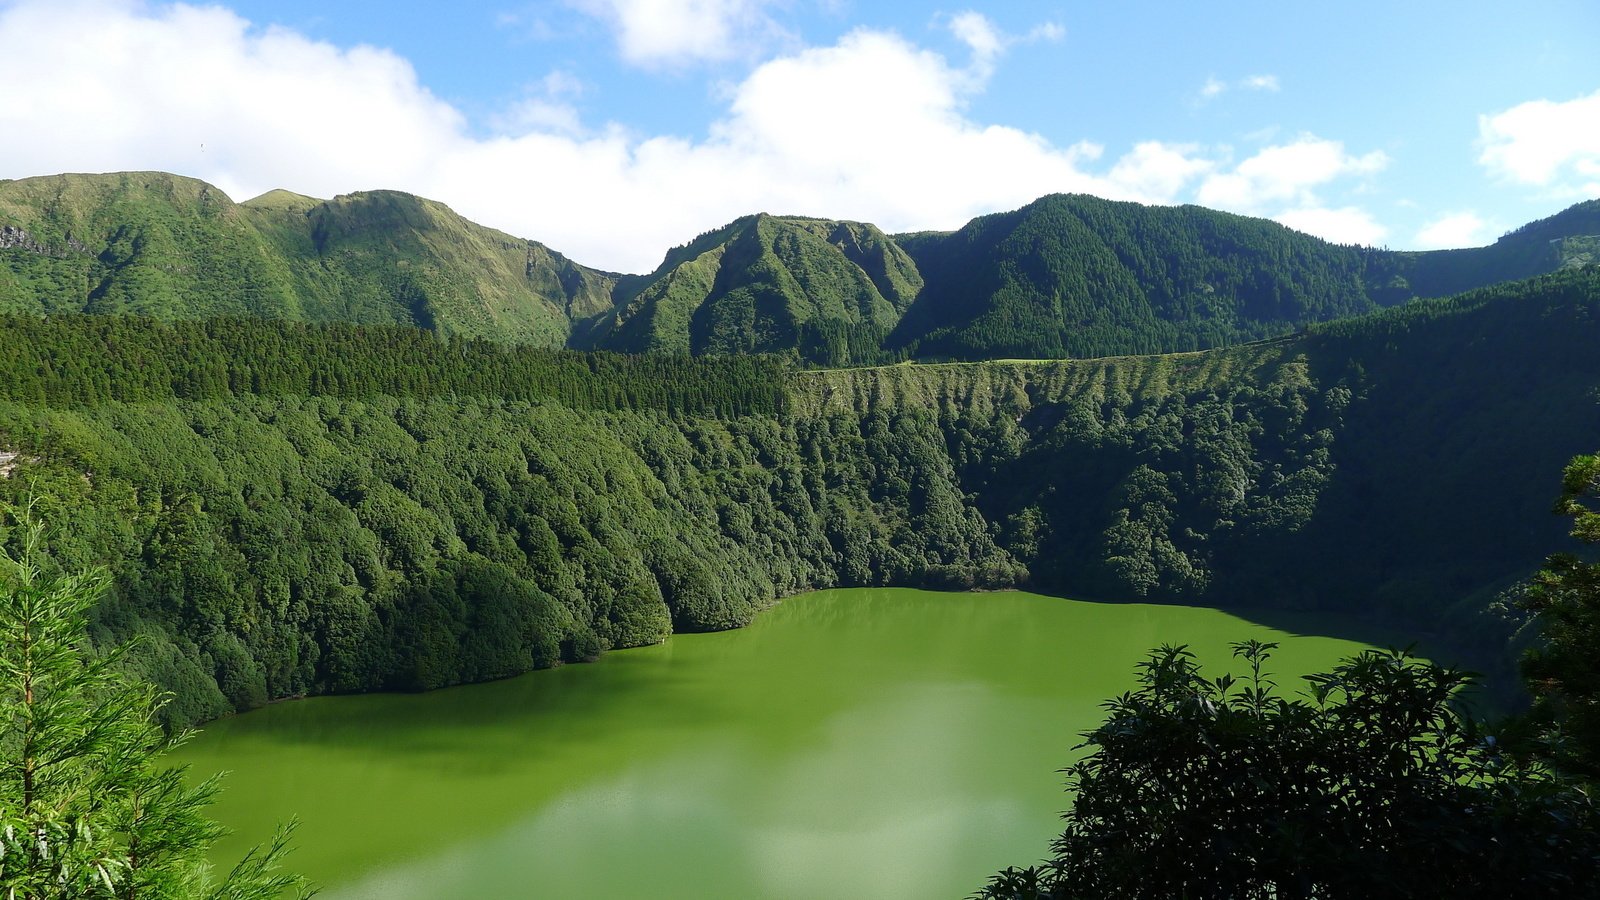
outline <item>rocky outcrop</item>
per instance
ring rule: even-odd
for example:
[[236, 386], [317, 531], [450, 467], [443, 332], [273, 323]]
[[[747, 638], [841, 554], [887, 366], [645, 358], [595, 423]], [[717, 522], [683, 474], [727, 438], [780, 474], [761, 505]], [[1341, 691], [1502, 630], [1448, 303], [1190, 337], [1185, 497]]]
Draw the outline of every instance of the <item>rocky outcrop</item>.
[[[48, 256], [65, 257], [66, 252], [56, 252], [36, 239], [28, 232], [19, 226], [7, 225], [0, 225], [0, 249], [19, 249]], [[88, 248], [69, 233], [66, 242], [71, 251], [82, 253], [88, 252]]]
[[9, 249], [16, 248], [42, 254], [49, 254], [49, 249], [34, 239], [27, 231], [17, 226], [5, 225], [0, 227], [0, 249]]

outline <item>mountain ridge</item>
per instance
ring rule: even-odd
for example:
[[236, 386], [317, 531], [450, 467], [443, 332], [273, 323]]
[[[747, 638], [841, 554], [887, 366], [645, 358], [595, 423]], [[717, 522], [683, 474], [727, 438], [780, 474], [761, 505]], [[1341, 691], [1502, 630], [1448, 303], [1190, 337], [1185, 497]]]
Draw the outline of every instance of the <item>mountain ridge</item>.
[[134, 172], [105, 175], [61, 175], [0, 183], [0, 225], [27, 235], [48, 253], [9, 248], [0, 263], [0, 311], [127, 313], [170, 319], [239, 315], [299, 320], [418, 325], [449, 334], [547, 346], [564, 344], [572, 315], [590, 315], [607, 305], [616, 275], [582, 267], [543, 245], [468, 222], [441, 203], [394, 191], [355, 192], [323, 201], [279, 190], [239, 204], [206, 182], [167, 174]]
[[323, 200], [279, 189], [237, 204], [206, 182], [177, 175], [133, 172], [0, 181], [0, 311], [126, 313], [172, 319], [243, 315], [296, 320], [415, 325], [445, 334], [536, 346], [697, 355], [778, 353], [808, 365], [845, 366], [918, 359], [1073, 358], [1196, 350], [1267, 338], [1421, 297], [1439, 296], [1600, 261], [1600, 201], [1587, 201], [1514, 230], [1486, 247], [1439, 251], [1401, 251], [1333, 244], [1273, 222], [1193, 206], [1149, 206], [1070, 194], [1050, 194], [1018, 209], [980, 216], [955, 231], [888, 234], [870, 223], [761, 213], [744, 216], [667, 251], [653, 272], [631, 276], [587, 267], [541, 243], [473, 223], [437, 201], [390, 190], [358, 191]]

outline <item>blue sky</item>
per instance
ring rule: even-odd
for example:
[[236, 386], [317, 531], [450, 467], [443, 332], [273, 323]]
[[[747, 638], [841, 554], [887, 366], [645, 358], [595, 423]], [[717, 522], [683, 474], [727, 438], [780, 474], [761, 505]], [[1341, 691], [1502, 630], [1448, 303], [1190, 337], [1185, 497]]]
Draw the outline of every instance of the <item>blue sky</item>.
[[207, 179], [241, 200], [277, 186], [320, 197], [373, 188], [399, 188], [442, 200], [469, 217], [610, 270], [647, 271], [670, 246], [751, 211], [871, 220], [890, 231], [957, 227], [969, 218], [1063, 190], [1157, 203], [1195, 203], [1269, 218], [1341, 242], [1408, 248], [1476, 245], [1600, 191], [1600, 3], [1584, 0], [1308, 4], [1151, 2], [867, 3], [848, 0], [513, 0], [443, 4], [265, 2], [189, 5], [119, 0], [0, 0], [0, 55], [12, 84], [0, 94], [0, 178], [82, 171], [160, 169]]

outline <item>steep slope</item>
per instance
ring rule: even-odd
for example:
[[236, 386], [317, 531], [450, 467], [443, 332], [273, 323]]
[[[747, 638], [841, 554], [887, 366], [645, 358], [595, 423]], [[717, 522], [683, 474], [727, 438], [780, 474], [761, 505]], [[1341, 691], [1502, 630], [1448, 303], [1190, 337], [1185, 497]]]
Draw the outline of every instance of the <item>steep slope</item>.
[[15, 236], [0, 253], [0, 308], [8, 311], [121, 313], [188, 318], [222, 315], [249, 315], [297, 318], [303, 315], [280, 258], [276, 258], [246, 213], [216, 188], [199, 181], [158, 173], [130, 173], [104, 176], [65, 175], [0, 183], [0, 226]]
[[130, 313], [172, 320], [237, 315], [309, 321], [413, 324], [445, 333], [548, 346], [563, 346], [575, 319], [591, 318], [609, 308], [614, 276], [579, 266], [543, 246], [470, 223], [436, 202], [388, 191], [352, 194], [324, 202], [279, 190], [240, 205], [204, 182], [158, 173], [125, 173], [110, 175], [66, 175], [0, 183], [0, 311]]
[[1600, 355], [1600, 271], [1592, 266], [1312, 327], [1307, 334], [1201, 353], [1075, 361], [907, 366], [798, 374], [791, 404], [797, 416], [935, 409], [950, 439], [964, 493], [1000, 531], [999, 544], [1030, 570], [1032, 584], [1081, 596], [1146, 597], [1259, 607], [1347, 610], [1490, 644], [1505, 631], [1478, 615], [1491, 600], [1564, 544], [1565, 523], [1548, 511], [1566, 460], [1600, 446]]
[[0, 499], [35, 498], [57, 528], [56, 553], [74, 564], [107, 564], [118, 586], [96, 621], [97, 640], [144, 634], [135, 664], [179, 698], [170, 715], [192, 720], [303, 692], [425, 687], [504, 674], [660, 638], [670, 630], [734, 627], [786, 592], [833, 585], [1032, 586], [1067, 595], [1240, 606], [1292, 628], [1295, 609], [1339, 610], [1416, 634], [1504, 649], [1505, 630], [1481, 610], [1562, 543], [1565, 523], [1547, 510], [1565, 460], [1600, 445], [1600, 271], [1588, 268], [1384, 311], [1267, 342], [1189, 354], [1037, 362], [913, 365], [788, 373], [771, 359], [580, 354], [451, 341], [417, 330], [252, 321], [159, 324], [131, 317], [0, 316], [0, 452], [11, 459]]
[[882, 341], [923, 286], [915, 264], [885, 234], [869, 224], [762, 215], [743, 218], [670, 252], [652, 275], [618, 294], [615, 312], [607, 330], [593, 338], [595, 346], [631, 352], [661, 351], [699, 355], [796, 351], [802, 359], [829, 366], [877, 360]]

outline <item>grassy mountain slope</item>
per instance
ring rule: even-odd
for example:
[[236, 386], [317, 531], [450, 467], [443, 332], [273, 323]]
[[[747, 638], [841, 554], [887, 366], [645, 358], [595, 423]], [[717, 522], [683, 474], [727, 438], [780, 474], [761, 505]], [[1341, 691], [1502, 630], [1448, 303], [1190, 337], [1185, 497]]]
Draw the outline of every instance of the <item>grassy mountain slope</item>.
[[744, 218], [672, 251], [656, 272], [617, 294], [617, 311], [594, 345], [621, 350], [690, 353], [793, 352], [808, 363], [837, 366], [903, 359], [1084, 358], [1229, 346], [1289, 333], [1308, 324], [1355, 315], [1420, 297], [1434, 297], [1592, 262], [1600, 255], [1600, 203], [1590, 202], [1519, 230], [1489, 247], [1458, 251], [1402, 252], [1334, 245], [1274, 223], [1195, 207], [1153, 207], [1056, 194], [1014, 211], [981, 217], [957, 232], [885, 236], [869, 226], [766, 216]]
[[1077, 358], [1204, 349], [1287, 334], [1308, 324], [1600, 260], [1600, 201], [1591, 201], [1517, 230], [1486, 248], [1418, 253], [1335, 246], [1270, 222], [1192, 207], [1152, 207], [1065, 195], [1048, 196], [1016, 211], [981, 217], [957, 232], [888, 236], [869, 224], [764, 215], [744, 217], [672, 250], [650, 276], [620, 276], [586, 268], [539, 244], [468, 222], [437, 202], [387, 190], [357, 193], [322, 201], [280, 190], [238, 205], [204, 182], [158, 173], [53, 176], [0, 183], [0, 311], [122, 313], [176, 320], [231, 316], [418, 326], [446, 334], [537, 345], [688, 354], [784, 353], [818, 366], [861, 365], [904, 359]]
[[242, 315], [280, 319], [417, 325], [444, 333], [547, 346], [563, 346], [574, 321], [608, 310], [615, 277], [579, 266], [540, 245], [470, 223], [440, 204], [392, 191], [358, 193], [323, 202], [279, 190], [240, 205], [204, 182], [158, 173], [123, 173], [111, 175], [65, 175], [0, 183], [0, 235], [0, 286], [0, 311], [129, 313], [173, 320]]
[[0, 227], [9, 227], [20, 237], [0, 254], [0, 308], [9, 311], [125, 313], [163, 317], [194, 318], [221, 315], [301, 317], [300, 299], [291, 291], [282, 261], [273, 257], [247, 214], [218, 190], [198, 181], [155, 172], [102, 176], [68, 175], [0, 183]]
[[630, 291], [620, 293], [610, 332], [596, 339], [599, 346], [617, 350], [715, 354], [797, 351], [803, 359], [830, 366], [878, 358], [882, 341], [923, 286], [915, 265], [885, 234], [868, 224], [761, 215], [743, 218], [670, 252], [660, 268]]
[[1149, 207], [1077, 195], [1053, 195], [1012, 212], [978, 218], [956, 233], [907, 236], [905, 243], [929, 283], [889, 341], [915, 355], [972, 359], [1016, 357], [1085, 357], [1180, 351], [1227, 345], [1287, 332], [1306, 323], [1361, 313], [1377, 307], [1363, 280], [1367, 251], [1330, 244], [1270, 222], [1193, 207]]

